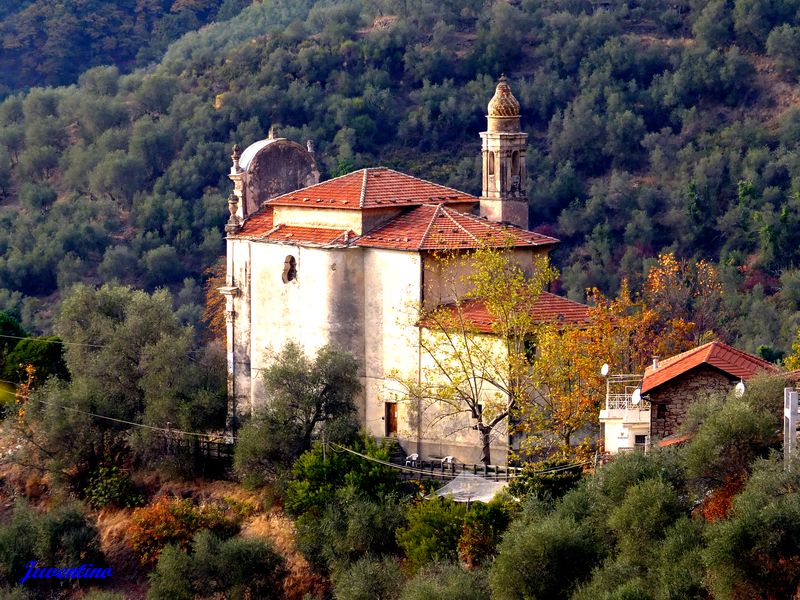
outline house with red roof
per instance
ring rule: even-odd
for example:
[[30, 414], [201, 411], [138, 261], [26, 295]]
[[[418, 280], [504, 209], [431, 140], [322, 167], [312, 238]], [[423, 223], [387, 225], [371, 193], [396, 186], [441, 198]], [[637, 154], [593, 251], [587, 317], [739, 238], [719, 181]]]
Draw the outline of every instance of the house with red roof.
[[600, 413], [606, 451], [611, 453], [645, 447], [654, 444], [665, 446], [683, 442], [689, 437], [678, 433], [690, 406], [700, 398], [713, 393], [730, 393], [739, 382], [745, 382], [762, 373], [776, 373], [780, 370], [771, 363], [718, 341], [712, 341], [664, 360], [654, 359], [643, 375], [627, 376], [609, 376], [609, 390], [612, 390], [614, 378], [623, 378], [627, 386], [619, 393], [608, 392], [605, 408]]
[[771, 363], [718, 341], [713, 341], [662, 361], [655, 360], [645, 371], [640, 394], [649, 398], [651, 407], [650, 424], [650, 434], [653, 441], [660, 440], [676, 434], [686, 415], [689, 406], [701, 396], [716, 392], [726, 394], [732, 391], [737, 383], [747, 381], [760, 373], [777, 373], [779, 369]]
[[[451, 267], [440, 260], [442, 253], [467, 255], [484, 246], [511, 247], [516, 261], [526, 270], [533, 270], [535, 257], [548, 253], [559, 240], [529, 229], [525, 166], [526, 134], [521, 131], [519, 105], [503, 77], [488, 106], [487, 131], [481, 133], [483, 173], [481, 198], [385, 167], [365, 168], [320, 183], [312, 143], [305, 147], [271, 133], [269, 138], [253, 144], [241, 153], [234, 147], [230, 176], [235, 188], [228, 202], [226, 285], [220, 290], [226, 298], [229, 411], [232, 429], [238, 419], [266, 401], [259, 373], [273, 353], [292, 339], [311, 352], [330, 342], [347, 350], [358, 359], [364, 392], [359, 411], [363, 424], [374, 436], [396, 436], [407, 453], [455, 456], [465, 462], [476, 462], [481, 450], [477, 433], [429, 428], [418, 419], [419, 409], [412, 401], [385, 393], [389, 373], [420, 374], [421, 364], [419, 306], [440, 306], [454, 301], [442, 287], [443, 271]], [[531, 309], [536, 319], [581, 322], [587, 318], [587, 307], [545, 291]], [[466, 308], [477, 329], [490, 335], [492, 316], [478, 299]], [[499, 437], [493, 456], [505, 457], [508, 438]]]

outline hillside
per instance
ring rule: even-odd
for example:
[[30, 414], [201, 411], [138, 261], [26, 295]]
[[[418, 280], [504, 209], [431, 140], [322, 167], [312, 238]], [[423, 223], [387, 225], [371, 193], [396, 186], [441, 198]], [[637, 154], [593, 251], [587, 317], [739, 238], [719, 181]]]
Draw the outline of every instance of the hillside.
[[94, 0], [51, 2], [40, 0], [24, 0], [0, 5], [0, 39], [3, 43], [0, 58], [0, 98], [21, 89], [45, 85], [61, 85], [75, 83], [83, 71], [98, 65], [115, 65], [124, 70], [158, 61], [170, 42], [208, 22], [232, 17], [248, 4], [247, 0], [120, 0], [111, 2]]
[[717, 262], [725, 302], [711, 326], [720, 336], [750, 351], [763, 344], [787, 351], [796, 332], [800, 302], [800, 159], [800, 117], [795, 46], [800, 46], [795, 5], [750, 1], [677, 4], [663, 1], [594, 3], [572, 0], [537, 2], [283, 1], [251, 5], [234, 18], [189, 33], [170, 46], [159, 65], [123, 76], [114, 68], [96, 67], [82, 73], [77, 86], [36, 89], [8, 97], [0, 106], [0, 308], [19, 314], [29, 328], [45, 330], [58, 293], [76, 281], [98, 282], [115, 278], [149, 288], [171, 286], [187, 321], [199, 319], [202, 274], [221, 254], [230, 145], [253, 143], [274, 124], [284, 137], [315, 140], [326, 177], [364, 166], [382, 164], [475, 193], [479, 191], [479, 132], [484, 125], [484, 108], [501, 71], [509, 76], [529, 134], [528, 171], [533, 223], [564, 241], [555, 256], [566, 294], [580, 300], [589, 286], [613, 294], [625, 277], [638, 289], [658, 253], [673, 250], [678, 257]]

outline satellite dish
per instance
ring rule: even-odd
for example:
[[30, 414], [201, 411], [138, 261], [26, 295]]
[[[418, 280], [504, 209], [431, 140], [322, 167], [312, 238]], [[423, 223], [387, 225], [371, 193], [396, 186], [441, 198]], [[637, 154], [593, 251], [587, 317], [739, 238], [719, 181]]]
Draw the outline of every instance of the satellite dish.
[[742, 397], [744, 393], [746, 388], [744, 383], [741, 379], [740, 382], [737, 383], [734, 388], [734, 392], [737, 397]]
[[609, 365], [606, 363], [602, 365], [600, 372], [602, 377], [607, 377], [607, 376], [609, 372]]
[[641, 401], [641, 393], [640, 388], [636, 388], [632, 394], [631, 399], [631, 403], [634, 405], [638, 405]]

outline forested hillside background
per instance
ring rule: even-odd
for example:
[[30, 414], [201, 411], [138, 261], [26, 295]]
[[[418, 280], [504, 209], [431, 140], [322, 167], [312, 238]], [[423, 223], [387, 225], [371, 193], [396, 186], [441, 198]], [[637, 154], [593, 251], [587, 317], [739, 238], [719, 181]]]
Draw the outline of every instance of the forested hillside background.
[[[723, 338], [751, 351], [764, 344], [788, 351], [800, 319], [800, 0], [670, 1], [494, 0], [273, 0], [242, 7], [244, 2], [125, 0], [111, 2], [35, 0], [0, 6], [0, 78], [7, 96], [0, 106], [0, 309], [19, 316], [28, 330], [47, 331], [60, 294], [76, 282], [98, 283], [115, 279], [149, 289], [170, 287], [185, 323], [200, 320], [204, 274], [223, 252], [230, 146], [262, 139], [273, 123], [283, 137], [315, 140], [325, 177], [378, 163], [479, 194], [479, 136], [497, 76], [505, 71], [522, 106], [524, 126], [529, 133], [528, 188], [536, 228], [564, 240], [555, 257], [565, 294], [583, 300], [588, 286], [613, 295], [626, 277], [637, 290], [658, 253], [673, 250], [678, 258], [716, 262], [725, 298], [712, 326]], [[218, 21], [182, 36], [161, 55], [169, 40], [214, 19]]]

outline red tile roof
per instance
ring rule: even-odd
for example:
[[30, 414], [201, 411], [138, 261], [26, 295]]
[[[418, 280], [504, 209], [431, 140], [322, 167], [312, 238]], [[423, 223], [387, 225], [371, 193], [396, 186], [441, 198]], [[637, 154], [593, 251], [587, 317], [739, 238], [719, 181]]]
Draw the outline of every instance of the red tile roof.
[[653, 370], [652, 365], [646, 368], [642, 385], [641, 392], [646, 393], [703, 364], [712, 366], [730, 375], [734, 378], [749, 379], [761, 372], [768, 372], [773, 373], [778, 371], [777, 367], [766, 361], [717, 341], [714, 341], [661, 361], [657, 369]]
[[657, 442], [657, 447], [668, 447], [680, 444], [685, 442], [689, 440], [693, 437], [694, 433], [678, 433], [668, 436]]
[[[539, 323], [552, 322], [561, 319], [566, 323], [578, 324], [587, 322], [589, 317], [588, 306], [579, 303], [548, 292], [542, 292], [531, 309], [531, 313], [535, 321]], [[475, 327], [477, 331], [484, 333], [493, 333], [492, 325], [495, 319], [482, 300], [469, 300], [461, 303], [460, 309], [465, 319]], [[456, 308], [453, 304], [440, 307], [455, 312]], [[431, 322], [422, 319], [420, 324], [424, 326], [431, 326]]]
[[239, 232], [231, 237], [252, 237], [258, 239], [262, 238], [266, 234], [270, 232], [273, 228], [273, 217], [274, 209], [269, 206], [265, 206], [249, 217], [244, 223]]
[[305, 246], [348, 246], [356, 236], [352, 231], [348, 230], [314, 227], [285, 225], [281, 224], [264, 233], [254, 234], [250, 232], [238, 234], [248, 238], [273, 243], [282, 243]]
[[417, 207], [393, 219], [388, 223], [364, 235], [355, 243], [360, 246], [408, 250], [437, 250], [467, 248], [476, 248], [484, 245], [526, 247], [551, 245], [558, 243], [557, 239], [513, 226], [500, 224], [438, 204], [434, 205], [427, 204]]
[[405, 174], [383, 167], [376, 167], [359, 170], [339, 177], [270, 199], [268, 203], [272, 205], [289, 206], [306, 206], [322, 208], [350, 209], [354, 210], [400, 206], [408, 206], [429, 203], [454, 203], [477, 202], [477, 198], [466, 193]]

